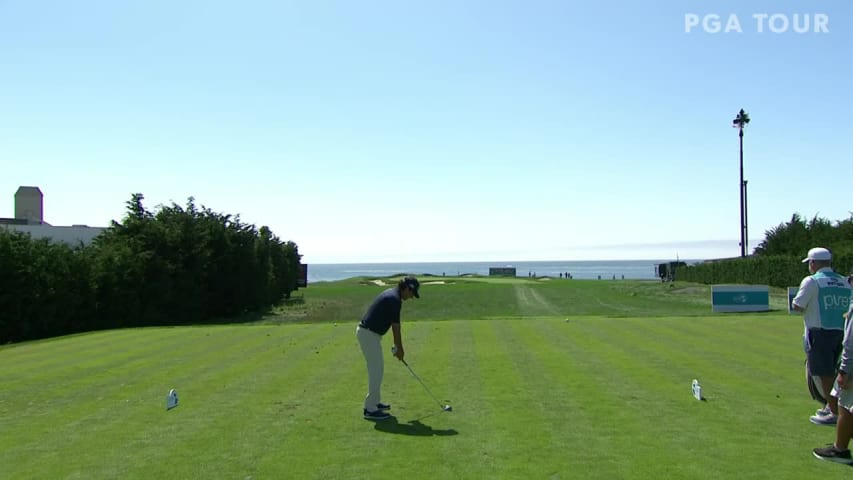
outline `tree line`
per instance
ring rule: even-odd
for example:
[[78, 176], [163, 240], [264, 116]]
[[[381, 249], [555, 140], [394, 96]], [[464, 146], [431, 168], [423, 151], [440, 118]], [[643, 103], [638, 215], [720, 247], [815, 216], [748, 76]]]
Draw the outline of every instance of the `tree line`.
[[29, 235], [0, 228], [0, 343], [15, 342], [101, 329], [162, 325], [185, 325], [232, 317], [248, 312], [265, 310], [291, 295], [298, 287], [301, 260], [296, 243], [280, 240], [265, 225], [259, 229], [242, 222], [238, 216], [221, 214], [204, 207], [198, 208], [191, 197], [184, 208], [174, 203], [152, 212], [143, 207], [143, 194], [134, 194], [126, 204], [126, 214], [121, 222], [114, 222], [90, 244], [73, 246], [44, 239], [32, 239]]
[[853, 272], [853, 214], [847, 219], [834, 222], [816, 215], [812, 219], [808, 220], [795, 213], [790, 220], [766, 231], [764, 240], [756, 247], [752, 255], [742, 258], [735, 258], [679, 267], [675, 276], [676, 280], [713, 284], [732, 283], [760, 284], [780, 287], [797, 286], [808, 272], [802, 261], [809, 249], [815, 247], [828, 248], [833, 254], [833, 267], [836, 272], [846, 275]]

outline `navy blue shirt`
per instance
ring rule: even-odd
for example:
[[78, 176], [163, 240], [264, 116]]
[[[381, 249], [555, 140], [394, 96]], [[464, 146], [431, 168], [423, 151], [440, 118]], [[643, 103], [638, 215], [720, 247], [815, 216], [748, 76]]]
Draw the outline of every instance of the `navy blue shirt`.
[[395, 287], [386, 290], [376, 297], [366, 312], [359, 325], [380, 335], [384, 335], [391, 326], [392, 323], [400, 323], [400, 315], [402, 303], [398, 289]]

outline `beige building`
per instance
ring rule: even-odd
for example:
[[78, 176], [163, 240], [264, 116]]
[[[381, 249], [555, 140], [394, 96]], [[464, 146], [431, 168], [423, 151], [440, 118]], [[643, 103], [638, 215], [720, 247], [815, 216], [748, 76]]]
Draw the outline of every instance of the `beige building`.
[[84, 225], [60, 226], [53, 226], [44, 221], [43, 194], [37, 186], [20, 186], [17, 191], [14, 198], [14, 218], [0, 218], [0, 227], [28, 234], [35, 239], [47, 238], [55, 242], [62, 242], [70, 245], [89, 244], [106, 228], [99, 227], [91, 227]]

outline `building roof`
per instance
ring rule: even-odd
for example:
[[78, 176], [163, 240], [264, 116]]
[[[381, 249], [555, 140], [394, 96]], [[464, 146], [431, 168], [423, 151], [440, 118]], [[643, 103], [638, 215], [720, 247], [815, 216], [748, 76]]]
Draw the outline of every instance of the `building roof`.
[[39, 195], [43, 195], [43, 194], [39, 188], [40, 187], [34, 186], [19, 186], [18, 190], [16, 191], [16, 195], [20, 193], [38, 193]]

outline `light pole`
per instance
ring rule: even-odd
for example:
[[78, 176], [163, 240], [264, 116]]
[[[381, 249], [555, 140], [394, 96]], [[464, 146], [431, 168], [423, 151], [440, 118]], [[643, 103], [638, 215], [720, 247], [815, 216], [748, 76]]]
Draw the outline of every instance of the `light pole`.
[[744, 238], [743, 242], [748, 243], [748, 204], [747, 200], [748, 196], [747, 187], [748, 181], [744, 179], [743, 184], [743, 226]]
[[750, 121], [749, 115], [741, 108], [733, 122], [733, 128], [738, 128], [739, 132], [740, 148], [740, 180], [739, 184], [740, 196], [740, 237], [741, 257], [746, 257], [746, 184], [743, 173], [743, 131], [745, 127]]

